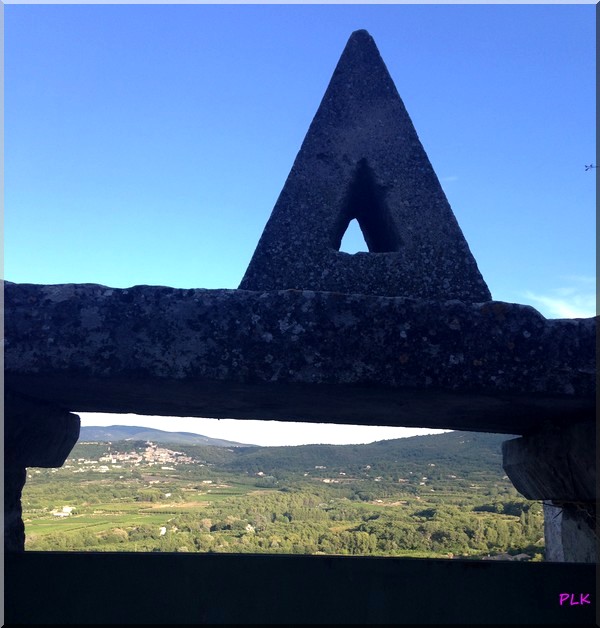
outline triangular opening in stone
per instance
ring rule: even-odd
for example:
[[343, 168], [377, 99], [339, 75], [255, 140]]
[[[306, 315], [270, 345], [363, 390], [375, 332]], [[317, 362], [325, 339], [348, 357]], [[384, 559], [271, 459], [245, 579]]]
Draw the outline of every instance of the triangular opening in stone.
[[[355, 253], [362, 240], [356, 233], [358, 226], [369, 252], [373, 253], [392, 252], [398, 251], [401, 243], [386, 203], [382, 189], [377, 183], [371, 169], [368, 165], [365, 158], [359, 162], [347, 192], [340, 217], [336, 222], [333, 235], [333, 245], [336, 250], [349, 253]], [[350, 226], [355, 220], [358, 225], [352, 225], [352, 231], [349, 239], [352, 244], [349, 249], [342, 248], [342, 240], [346, 241], [346, 236]]]
[[356, 219], [352, 219], [349, 224], [342, 238], [339, 250], [340, 252], [344, 252], [350, 254], [354, 254], [360, 252], [369, 252], [369, 250], [358, 222]]
[[[431, 299], [458, 299], [468, 302], [489, 301], [491, 296], [399, 94], [372, 37], [364, 30], [358, 30], [349, 38], [239, 287], [244, 290], [275, 290], [298, 289]], [[369, 252], [347, 253], [344, 235], [353, 221], [358, 223]]]

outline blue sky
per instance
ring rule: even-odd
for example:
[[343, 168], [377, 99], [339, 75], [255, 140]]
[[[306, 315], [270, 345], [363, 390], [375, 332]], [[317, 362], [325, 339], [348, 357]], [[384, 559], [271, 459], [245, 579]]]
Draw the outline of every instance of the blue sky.
[[[143, 284], [191, 288], [237, 288], [350, 33], [356, 29], [367, 28], [376, 42], [495, 300], [531, 304], [549, 318], [590, 316], [595, 314], [595, 195], [597, 170], [585, 171], [584, 165], [596, 162], [595, 5], [517, 5], [5, 5], [5, 277], [8, 281], [39, 283], [99, 283], [117, 288]], [[345, 250], [358, 250], [362, 243], [348, 235]]]

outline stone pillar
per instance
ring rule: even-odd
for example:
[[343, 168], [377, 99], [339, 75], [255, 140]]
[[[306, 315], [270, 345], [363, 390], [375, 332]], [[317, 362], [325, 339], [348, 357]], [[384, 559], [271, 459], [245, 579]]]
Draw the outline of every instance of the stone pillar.
[[598, 562], [597, 549], [596, 511], [594, 507], [586, 507], [582, 504], [572, 504], [564, 502], [553, 502], [549, 500], [544, 502], [544, 531], [546, 547], [546, 560], [557, 562]]
[[55, 406], [51, 406], [7, 392], [5, 396], [4, 429], [4, 535], [5, 551], [23, 551], [25, 540], [24, 524], [22, 520], [21, 493], [25, 483], [27, 467], [61, 467], [79, 437], [80, 421], [78, 416]]
[[5, 551], [22, 551], [24, 547], [25, 532], [22, 517], [21, 495], [26, 479], [26, 467], [13, 466], [9, 467], [5, 462], [4, 475], [4, 543]]
[[592, 421], [559, 428], [551, 427], [540, 432], [504, 442], [502, 446], [504, 469], [518, 491], [528, 499], [544, 501], [546, 560], [570, 562], [597, 562], [596, 493], [596, 425]]

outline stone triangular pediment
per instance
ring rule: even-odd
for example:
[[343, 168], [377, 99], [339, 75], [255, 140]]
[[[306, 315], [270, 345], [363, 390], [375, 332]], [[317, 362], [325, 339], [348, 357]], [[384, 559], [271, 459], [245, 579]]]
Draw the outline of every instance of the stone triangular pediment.
[[[350, 37], [239, 287], [248, 290], [303, 289], [374, 295], [415, 297], [429, 299], [459, 299], [465, 301], [488, 301], [491, 296], [400, 97], [372, 37], [365, 30], [358, 30]], [[370, 252], [350, 254], [339, 251], [344, 233], [353, 218], [358, 222]]]

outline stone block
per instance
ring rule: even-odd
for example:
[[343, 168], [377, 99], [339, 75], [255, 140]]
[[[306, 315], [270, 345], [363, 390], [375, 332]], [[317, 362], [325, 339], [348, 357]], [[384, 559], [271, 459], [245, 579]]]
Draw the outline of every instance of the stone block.
[[[372, 37], [364, 29], [353, 33], [349, 39], [240, 285], [240, 289], [257, 290], [303, 289], [372, 295], [416, 297], [426, 299], [457, 299], [473, 302], [489, 301], [491, 296], [390, 75]], [[338, 250], [344, 233], [353, 218], [359, 223], [370, 252], [350, 254]]]

